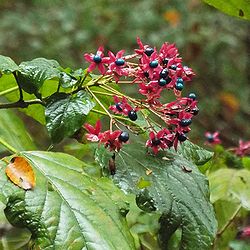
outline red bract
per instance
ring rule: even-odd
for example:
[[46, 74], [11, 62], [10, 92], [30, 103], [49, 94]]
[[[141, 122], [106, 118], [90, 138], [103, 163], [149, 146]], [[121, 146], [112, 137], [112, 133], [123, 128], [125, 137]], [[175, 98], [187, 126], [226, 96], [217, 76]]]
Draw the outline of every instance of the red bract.
[[145, 50], [145, 49], [151, 47], [148, 45], [143, 45], [143, 44], [139, 37], [137, 37], [137, 44], [139, 45], [139, 49], [135, 49], [134, 51], [139, 55], [143, 55]]
[[149, 134], [150, 139], [147, 140], [146, 145], [147, 147], [151, 147], [154, 153], [157, 154], [160, 149], [163, 149], [171, 147], [172, 145], [173, 140], [174, 136], [168, 129], [165, 128], [156, 133], [155, 134], [152, 130]]
[[205, 144], [210, 145], [222, 144], [221, 143], [221, 141], [219, 137], [219, 132], [217, 131], [213, 133], [209, 132], [206, 132], [205, 134], [206, 140]]
[[122, 76], [127, 76], [128, 74], [127, 70], [123, 68], [127, 65], [126, 64], [125, 60], [123, 56], [125, 50], [120, 50], [115, 56], [110, 50], [108, 53], [110, 58], [109, 62], [109, 66], [108, 69], [107, 74], [114, 74], [114, 77], [117, 83], [119, 81], [119, 77]]
[[85, 53], [84, 56], [85, 60], [86, 60], [91, 63], [88, 68], [88, 72], [91, 72], [97, 67], [100, 72], [100, 73], [104, 75], [106, 71], [104, 64], [106, 64], [108, 63], [110, 59], [107, 57], [103, 57], [104, 55], [103, 50], [104, 52], [104, 50], [103, 46], [100, 46], [97, 51], [96, 54], [91, 54]]
[[242, 140], [239, 140], [239, 145], [236, 149], [235, 147], [234, 150], [235, 154], [242, 157], [248, 155], [250, 155], [250, 141], [243, 142]]
[[166, 42], [162, 45], [162, 46], [160, 50], [159, 57], [161, 59], [162, 63], [167, 65], [167, 64], [169, 60], [170, 59], [178, 56], [179, 54], [178, 55], [178, 50], [175, 46], [175, 44], [170, 44]]
[[160, 98], [160, 94], [162, 90], [162, 88], [160, 88], [157, 81], [152, 81], [147, 84], [142, 83], [140, 84], [139, 85], [140, 88], [139, 91], [141, 94], [147, 96], [148, 99], [151, 99]]
[[107, 131], [106, 131], [100, 135], [100, 143], [104, 144], [104, 146], [109, 148], [110, 151], [118, 151], [120, 150], [122, 146], [122, 142], [120, 141], [118, 137], [120, 136], [121, 132], [120, 130], [115, 130], [117, 131], [112, 132], [109, 130]]
[[84, 125], [85, 129], [90, 133], [88, 133], [86, 135], [87, 140], [94, 142], [98, 142], [99, 140], [100, 133], [101, 129], [101, 124], [100, 120], [98, 120], [95, 125], [95, 127], [94, 127], [91, 125], [87, 123]]
[[157, 52], [155, 51], [150, 57], [145, 54], [142, 55], [141, 62], [140, 66], [143, 71], [148, 73], [150, 79], [153, 80], [158, 80], [159, 78], [159, 74], [162, 69], [161, 65], [160, 67], [159, 58]]
[[130, 105], [125, 97], [120, 98], [116, 96], [113, 96], [113, 97], [115, 104], [109, 107], [109, 109], [113, 111], [114, 113], [118, 114], [122, 114], [126, 116], [127, 116], [129, 111], [133, 109], [131, 105]]

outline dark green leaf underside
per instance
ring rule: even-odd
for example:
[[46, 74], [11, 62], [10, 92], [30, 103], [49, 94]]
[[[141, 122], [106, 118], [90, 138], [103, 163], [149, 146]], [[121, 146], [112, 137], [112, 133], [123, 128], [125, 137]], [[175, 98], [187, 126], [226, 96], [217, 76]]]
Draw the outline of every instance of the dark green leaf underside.
[[23, 152], [22, 154], [31, 164], [35, 172], [37, 184], [34, 190], [25, 192], [8, 181], [4, 171], [6, 164], [2, 162], [0, 180], [1, 193], [0, 196], [1, 200], [7, 204], [6, 213], [7, 217], [12, 220], [10, 222], [27, 227], [32, 233], [35, 240], [35, 244], [40, 246], [41, 249], [94, 249], [103, 250], [120, 249], [129, 250], [134, 249], [133, 239], [128, 230], [124, 217], [121, 212], [128, 209], [125, 202], [126, 197], [120, 190], [115, 187], [111, 181], [105, 178], [99, 180], [91, 178], [83, 172], [82, 162], [71, 156], [62, 153], [42, 152]]
[[[206, 177], [202, 175], [192, 163], [179, 155], [171, 153], [155, 156], [147, 154], [144, 145], [138, 144], [126, 145], [116, 157], [116, 164], [117, 170], [114, 176], [114, 181], [120, 188], [129, 192], [134, 192], [137, 196], [137, 202], [140, 207], [146, 211], [156, 209], [162, 212], [160, 237], [165, 248], [168, 240], [171, 235], [178, 227], [182, 228], [182, 236], [181, 249], [209, 249], [215, 235], [217, 226], [214, 214], [213, 208], [209, 201], [209, 194], [208, 183]], [[96, 152], [96, 158], [103, 168], [107, 168], [110, 156], [105, 149], [101, 148]], [[142, 178], [151, 183], [148, 187], [142, 190], [137, 185]]]

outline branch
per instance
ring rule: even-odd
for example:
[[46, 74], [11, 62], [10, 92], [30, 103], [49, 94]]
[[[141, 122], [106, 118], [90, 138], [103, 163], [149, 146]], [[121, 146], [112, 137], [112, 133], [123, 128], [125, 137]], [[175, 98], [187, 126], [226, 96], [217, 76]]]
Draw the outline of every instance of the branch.
[[41, 100], [37, 99], [33, 100], [29, 100], [25, 101], [24, 100], [20, 100], [16, 102], [10, 103], [0, 103], [0, 109], [15, 108], [26, 108], [30, 105], [34, 104], [38, 104], [45, 105]]

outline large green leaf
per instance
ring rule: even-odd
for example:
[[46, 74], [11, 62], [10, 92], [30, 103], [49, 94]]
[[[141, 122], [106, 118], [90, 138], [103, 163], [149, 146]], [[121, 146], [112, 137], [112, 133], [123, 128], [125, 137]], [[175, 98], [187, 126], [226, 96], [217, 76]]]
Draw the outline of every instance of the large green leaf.
[[51, 79], [59, 79], [60, 77], [60, 70], [57, 68], [60, 66], [58, 62], [54, 60], [50, 60], [43, 58], [37, 58], [31, 61], [23, 62], [19, 65], [20, 69], [20, 74], [18, 74], [18, 80], [22, 88], [27, 92], [31, 94], [37, 94], [37, 93], [45, 81]]
[[0, 56], [0, 72], [4, 73], [8, 73], [16, 71], [19, 69], [18, 65], [9, 57], [1, 55]]
[[72, 156], [61, 153], [43, 152], [24, 152], [20, 154], [27, 159], [35, 171], [36, 179], [36, 187], [31, 191], [25, 191], [12, 184], [7, 178], [5, 174], [5, 162], [1, 162], [0, 175], [0, 187], [1, 189], [0, 198], [6, 205], [5, 213], [10, 222], [17, 226], [24, 226], [30, 230], [35, 244], [39, 245], [40, 249], [72, 249], [76, 250], [85, 249], [109, 250], [114, 249], [130, 250], [135, 249], [133, 239], [129, 232], [125, 218], [128, 208], [125, 194], [118, 189], [108, 178], [94, 179], [87, 175], [83, 171], [83, 163]]
[[[217, 226], [214, 214], [213, 208], [209, 201], [209, 195], [208, 182], [205, 176], [200, 173], [194, 164], [176, 153], [163, 153], [156, 156], [148, 154], [142, 144], [135, 143], [132, 145], [126, 145], [116, 156], [116, 173], [113, 178], [114, 182], [122, 189], [128, 192], [134, 192], [137, 196], [137, 203], [140, 208], [147, 211], [157, 210], [161, 212], [162, 216], [160, 220], [161, 225], [160, 234], [160, 238], [164, 247], [166, 247], [168, 240], [177, 228], [182, 228], [182, 236], [181, 249], [209, 249], [215, 235]], [[96, 153], [96, 158], [104, 169], [108, 169], [108, 162], [111, 156], [104, 148], [99, 148]], [[147, 187], [142, 190], [140, 184], [142, 180], [147, 181]]]
[[202, 0], [205, 2], [210, 5], [211, 5], [220, 10], [230, 15], [239, 17], [245, 19], [250, 19], [250, 4], [249, 0], [226, 0], [228, 1], [222, 0]]
[[95, 103], [91, 99], [87, 92], [83, 91], [79, 91], [76, 95], [69, 95], [65, 93], [56, 93], [51, 96], [46, 107], [45, 113], [46, 119], [46, 125], [51, 137], [53, 142], [59, 142], [65, 137], [73, 135], [83, 124], [85, 117], [90, 111], [94, 107]]
[[250, 171], [246, 169], [239, 170], [235, 169], [228, 169], [220, 169], [209, 174], [208, 179], [209, 177], [211, 196], [211, 200], [213, 203], [219, 200], [225, 200], [240, 203], [242, 207], [246, 208], [246, 209], [250, 210]]
[[212, 158], [213, 154], [213, 153], [198, 146], [188, 141], [186, 141], [178, 147], [178, 153], [182, 154], [184, 158], [185, 158], [191, 161], [197, 165], [202, 165], [204, 164]]
[[[0, 138], [7, 142], [10, 145], [16, 149], [21, 151], [22, 150], [30, 150], [35, 149], [35, 146], [32, 140], [32, 139], [26, 130], [24, 125], [22, 121], [13, 111], [9, 110], [1, 110], [0, 113]], [[5, 149], [1, 144], [0, 147], [0, 152], [5, 151], [6, 151], [6, 147]]]

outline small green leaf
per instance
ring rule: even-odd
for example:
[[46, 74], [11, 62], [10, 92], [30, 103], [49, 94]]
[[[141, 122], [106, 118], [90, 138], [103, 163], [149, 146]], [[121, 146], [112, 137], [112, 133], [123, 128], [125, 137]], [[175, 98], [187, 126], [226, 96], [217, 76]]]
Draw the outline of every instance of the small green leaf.
[[213, 153], [198, 146], [188, 141], [186, 141], [178, 147], [178, 153], [180, 153], [185, 158], [191, 161], [195, 164], [198, 165], [202, 165], [209, 161], [212, 158], [213, 154]]
[[12, 224], [27, 228], [31, 231], [34, 249], [70, 249], [79, 250], [83, 249], [102, 250], [114, 250], [118, 249], [127, 250], [135, 250], [134, 242], [127, 225], [123, 211], [128, 211], [128, 206], [125, 194], [121, 191], [107, 178], [97, 179], [91, 177], [84, 173], [83, 163], [72, 156], [61, 153], [45, 152], [23, 152], [21, 154], [31, 165], [36, 175], [37, 181], [35, 189], [31, 191], [25, 191], [12, 184], [6, 177], [5, 172], [6, 162], [0, 161], [0, 200], [6, 204], [5, 212], [7, 217]]
[[248, 156], [244, 156], [246, 157], [242, 157], [242, 163], [243, 167], [249, 170], [250, 170], [250, 157]]
[[20, 69], [20, 73], [18, 75], [18, 79], [19, 83], [24, 90], [28, 93], [33, 94], [37, 94], [39, 90], [42, 86], [45, 81], [51, 79], [59, 79], [60, 77], [59, 64], [58, 62], [54, 60], [50, 60], [43, 58], [37, 58], [31, 61], [23, 62], [19, 65]]
[[[140, 208], [146, 211], [157, 211], [162, 213], [161, 221], [160, 238], [165, 250], [169, 239], [179, 226], [182, 230], [182, 236], [181, 249], [210, 249], [210, 246], [216, 233], [217, 225], [214, 213], [213, 208], [209, 201], [209, 195], [208, 182], [205, 176], [200, 173], [194, 164], [176, 153], [161, 153], [156, 156], [147, 154], [144, 145], [137, 143], [130, 145], [125, 145], [123, 149], [116, 155], [116, 173], [113, 177], [113, 181], [123, 190], [135, 193], [137, 197], [137, 203]], [[105, 149], [101, 147], [96, 150], [96, 159], [103, 169], [107, 169], [109, 160], [112, 155]], [[141, 178], [150, 181], [151, 185], [141, 190], [137, 185]], [[187, 167], [189, 171], [185, 171]]]
[[213, 6], [218, 9], [227, 14], [245, 19], [250, 19], [250, 5], [249, 0], [226, 0], [228, 1], [222, 0], [202, 0], [206, 3]]
[[246, 209], [250, 210], [250, 171], [245, 169], [240, 170], [234, 169], [220, 169], [213, 172], [208, 176], [210, 184], [211, 199], [212, 203], [213, 203], [219, 200], [225, 200], [239, 203]]
[[1, 55], [0, 56], [0, 72], [5, 73], [3, 74], [8, 74], [15, 71], [19, 70], [19, 68], [17, 64], [9, 57], [8, 57]]
[[83, 91], [79, 91], [76, 95], [69, 95], [65, 93], [56, 93], [51, 96], [46, 106], [45, 112], [46, 120], [46, 125], [49, 133], [52, 139], [52, 141], [56, 143], [61, 141], [65, 137], [71, 136], [82, 126], [86, 116], [94, 106], [95, 104], [91, 99], [87, 92]]

